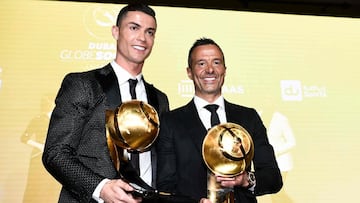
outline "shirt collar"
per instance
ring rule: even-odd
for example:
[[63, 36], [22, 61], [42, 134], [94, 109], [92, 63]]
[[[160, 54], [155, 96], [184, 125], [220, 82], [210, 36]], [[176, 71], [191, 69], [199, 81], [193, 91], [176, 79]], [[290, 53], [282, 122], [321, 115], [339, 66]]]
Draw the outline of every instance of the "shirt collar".
[[122, 85], [123, 83], [127, 83], [130, 78], [133, 79], [138, 79], [136, 80], [141, 81], [142, 77], [142, 73], [139, 74], [135, 77], [134, 77], [127, 71], [122, 67], [114, 61], [113, 62], [112, 60], [111, 65], [115, 73], [118, 80], [119, 85]]
[[215, 104], [219, 105], [219, 109], [224, 110], [224, 97], [222, 95], [216, 99], [213, 103], [210, 103], [203, 99], [195, 95], [194, 97], [194, 101], [196, 108], [199, 113], [203, 108], [203, 107], [209, 104]]

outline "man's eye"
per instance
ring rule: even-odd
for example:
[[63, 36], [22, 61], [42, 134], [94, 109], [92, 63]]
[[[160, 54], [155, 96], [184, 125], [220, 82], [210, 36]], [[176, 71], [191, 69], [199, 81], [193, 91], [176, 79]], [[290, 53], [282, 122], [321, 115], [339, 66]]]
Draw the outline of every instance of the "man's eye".
[[151, 36], [154, 36], [155, 32], [154, 34], [154, 31], [147, 31], [147, 34]]
[[130, 30], [137, 30], [137, 27], [135, 26], [130, 26]]
[[214, 61], [214, 64], [218, 65], [221, 64], [221, 61]]

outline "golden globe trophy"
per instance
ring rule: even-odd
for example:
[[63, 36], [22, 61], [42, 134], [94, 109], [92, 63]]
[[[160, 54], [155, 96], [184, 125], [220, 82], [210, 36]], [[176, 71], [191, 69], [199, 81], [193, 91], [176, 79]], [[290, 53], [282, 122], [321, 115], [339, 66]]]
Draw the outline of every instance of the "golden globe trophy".
[[223, 123], [225, 124], [220, 124], [213, 127], [209, 130], [203, 141], [202, 150], [202, 156], [209, 170], [208, 175], [208, 198], [214, 203], [229, 203], [234, 202], [233, 192], [233, 188], [224, 188], [217, 182], [215, 176], [218, 175], [226, 177], [234, 177], [244, 172], [247, 168], [251, 166], [251, 162], [254, 154], [254, 145], [251, 136], [246, 130], [246, 129], [239, 125], [234, 123]]
[[150, 105], [144, 102], [136, 100], [131, 100], [131, 101], [123, 103], [114, 110], [106, 110], [106, 130], [107, 144], [110, 154], [110, 156], [120, 178], [128, 182], [134, 189], [133, 195], [139, 196], [146, 199], [155, 199], [156, 202], [167, 203], [196, 203], [197, 201], [188, 197], [165, 192], [158, 191], [150, 186], [141, 179], [131, 164], [127, 152], [143, 152], [149, 150], [149, 149], [158, 136], [160, 123], [157, 111]]
[[114, 110], [106, 110], [106, 130], [107, 144], [113, 164], [118, 172], [119, 176], [133, 186], [138, 196], [147, 197], [155, 194], [157, 192], [153, 188], [143, 181], [131, 165], [127, 152], [143, 152], [149, 149], [149, 148], [157, 138], [159, 131], [159, 119], [157, 111], [150, 105], [144, 102], [136, 100], [132, 100], [123, 103]]

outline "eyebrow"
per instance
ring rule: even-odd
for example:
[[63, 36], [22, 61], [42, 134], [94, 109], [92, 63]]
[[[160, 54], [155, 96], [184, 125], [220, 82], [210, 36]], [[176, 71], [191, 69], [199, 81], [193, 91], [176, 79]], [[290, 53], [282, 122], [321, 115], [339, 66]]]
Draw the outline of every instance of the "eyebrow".
[[128, 25], [134, 25], [140, 27], [141, 27], [141, 25], [135, 22], [129, 22]]
[[[135, 22], [132, 22], [132, 21], [127, 24], [129, 25], [134, 25], [140, 27], [144, 27], [139, 24]], [[156, 28], [152, 27], [150, 27], [145, 30], [152, 30], [156, 31]]]

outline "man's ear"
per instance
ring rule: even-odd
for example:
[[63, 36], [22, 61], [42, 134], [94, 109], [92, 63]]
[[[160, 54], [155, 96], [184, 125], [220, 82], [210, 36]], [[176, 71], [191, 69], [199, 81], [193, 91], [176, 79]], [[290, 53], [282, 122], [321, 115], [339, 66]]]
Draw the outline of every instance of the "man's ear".
[[113, 27], [112, 25], [112, 35], [115, 40], [118, 40], [119, 32], [119, 27], [114, 25]]
[[187, 70], [187, 74], [189, 78], [189, 79], [193, 80], [193, 78], [191, 68], [187, 67], [186, 70]]

